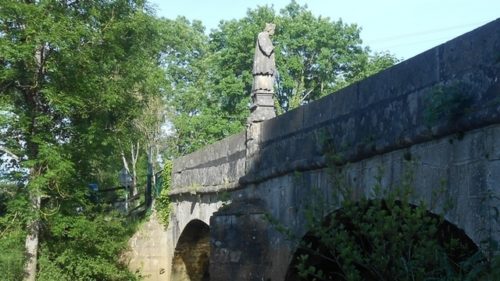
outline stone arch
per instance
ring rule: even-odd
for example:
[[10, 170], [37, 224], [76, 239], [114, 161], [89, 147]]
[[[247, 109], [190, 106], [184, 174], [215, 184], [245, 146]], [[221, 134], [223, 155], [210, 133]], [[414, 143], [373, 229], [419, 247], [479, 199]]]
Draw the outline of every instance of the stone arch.
[[[440, 221], [436, 237], [440, 242], [446, 237], [452, 237], [458, 240], [465, 250], [459, 254], [458, 252], [454, 252], [450, 253], [450, 259], [457, 264], [478, 251], [478, 247], [470, 237], [461, 229], [454, 224], [445, 219]], [[308, 254], [311, 256], [311, 252], [298, 247], [291, 254], [290, 261], [287, 269], [284, 281], [295, 281], [304, 280], [299, 277], [296, 266], [298, 263], [298, 259], [301, 255]], [[315, 235], [313, 231], [308, 231], [302, 237], [301, 242], [308, 244], [317, 249], [322, 254], [326, 253], [328, 250]], [[339, 270], [339, 267], [332, 263], [332, 260], [328, 261], [323, 257], [318, 258], [312, 257], [310, 264], [320, 269], [324, 272]], [[343, 209], [338, 209], [328, 215], [323, 220], [323, 225], [329, 225], [332, 217], [338, 214]], [[426, 211], [426, 217], [438, 219], [438, 216], [429, 211]], [[363, 275], [363, 280], [379, 280], [375, 277], [374, 279]], [[343, 280], [337, 277], [330, 280]], [[410, 207], [415, 208], [415, 205], [409, 204]], [[467, 256], [464, 256], [463, 252], [467, 252]]]
[[210, 244], [210, 227], [204, 222], [195, 218], [186, 225], [180, 236], [176, 246], [172, 263], [171, 280], [174, 281], [209, 281], [209, 266]]

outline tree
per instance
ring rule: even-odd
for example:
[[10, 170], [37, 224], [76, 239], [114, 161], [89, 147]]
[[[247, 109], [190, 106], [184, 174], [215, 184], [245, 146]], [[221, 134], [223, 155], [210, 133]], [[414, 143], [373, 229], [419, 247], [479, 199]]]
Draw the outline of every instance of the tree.
[[[252, 67], [256, 36], [264, 27], [266, 22], [275, 22], [277, 30], [273, 39], [275, 48], [278, 74], [275, 99], [278, 113], [282, 113], [335, 91], [347, 85], [377, 72], [395, 63], [396, 59], [388, 54], [371, 54], [368, 48], [362, 46], [359, 27], [354, 24], [347, 24], [340, 20], [334, 21], [328, 18], [314, 16], [307, 8], [293, 1], [277, 14], [272, 7], [266, 6], [248, 10], [247, 15], [239, 20], [222, 21], [217, 28], [210, 33], [208, 51], [202, 45], [193, 49], [189, 57], [193, 59], [186, 62], [183, 74], [189, 82], [185, 84], [177, 84], [176, 91], [184, 93], [176, 96], [172, 104], [175, 109], [172, 119], [177, 139], [177, 153], [185, 154], [206, 144], [243, 130], [249, 113], [250, 94], [252, 82]], [[196, 37], [200, 43], [206, 42], [204, 36], [199, 33]]]
[[[142, 114], [142, 106], [146, 97], [162, 94], [160, 87], [163, 70], [159, 66], [164, 38], [160, 21], [153, 18], [142, 1], [49, 1], [26, 1], [4, 0], [0, 9], [0, 110], [0, 151], [2, 155], [8, 154], [17, 167], [14, 178], [26, 190], [31, 203], [28, 218], [26, 280], [34, 280], [37, 274], [38, 253], [43, 253], [43, 266], [38, 265], [39, 275], [48, 280], [48, 265], [56, 263], [57, 256], [65, 251], [77, 251], [81, 245], [68, 243], [73, 238], [84, 243], [92, 243], [83, 231], [73, 236], [67, 229], [97, 222], [104, 233], [120, 235], [123, 231], [105, 230], [106, 224], [101, 216], [88, 211], [92, 208], [87, 199], [87, 184], [99, 180], [103, 183], [117, 182], [113, 178], [120, 165], [118, 138], [124, 136], [121, 127], [123, 120], [133, 120]], [[96, 278], [91, 272], [83, 273], [64, 267], [69, 265], [63, 262], [56, 265], [62, 277], [51, 280], [90, 278], [94, 280], [105, 280], [115, 274], [123, 276], [113, 280], [127, 280], [132, 277], [114, 271], [102, 272]], [[91, 259], [100, 253], [89, 247], [83, 259]], [[116, 261], [117, 247], [110, 249], [114, 254], [104, 256], [111, 264]], [[64, 248], [66, 244], [75, 247]], [[105, 243], [96, 239], [95, 243]], [[97, 266], [94, 262], [88, 266]]]
[[148, 78], [138, 82], [142, 87], [134, 93], [139, 102], [139, 110], [140, 114], [133, 115], [134, 120], [122, 120], [117, 127], [120, 134], [119, 140], [121, 159], [123, 163], [123, 168], [131, 175], [132, 179], [131, 193], [134, 196], [138, 194], [137, 169], [140, 152], [145, 151], [147, 155], [149, 166], [153, 168], [153, 174], [157, 167], [157, 156], [165, 138], [163, 131], [163, 127], [166, 121], [166, 106], [164, 89], [166, 84], [165, 75], [164, 71], [155, 66], [151, 69], [147, 70], [149, 74]]
[[220, 126], [213, 130], [214, 125], [210, 121], [214, 117], [211, 111], [214, 108], [212, 98], [206, 93], [209, 79], [207, 76], [208, 70], [212, 63], [209, 56], [208, 47], [208, 39], [204, 32], [204, 28], [199, 21], [190, 22], [184, 18], [180, 17], [175, 20], [170, 20], [167, 34], [174, 40], [169, 40], [163, 59], [163, 65], [165, 66], [170, 87], [166, 87], [168, 102], [168, 110], [174, 133], [169, 139], [168, 152], [169, 156], [176, 156], [188, 153], [208, 143], [213, 139], [207, 133], [207, 129], [215, 135], [217, 130], [224, 131]]
[[307, 102], [331, 93], [341, 87], [379, 71], [393, 64], [396, 60], [390, 55], [370, 55], [368, 48], [363, 48], [360, 36], [360, 28], [354, 24], [345, 24], [341, 20], [333, 21], [329, 18], [316, 17], [305, 7], [293, 1], [277, 15], [271, 7], [260, 7], [254, 10], [249, 10], [246, 18], [220, 23], [219, 29], [211, 34], [211, 42], [215, 53], [219, 54], [220, 67], [242, 81], [245, 86], [242, 92], [249, 94], [252, 76], [248, 74], [251, 69], [253, 55], [252, 53], [256, 34], [262, 29], [266, 22], [275, 22], [277, 26], [276, 34], [273, 39], [276, 50], [277, 67], [279, 73], [276, 99], [280, 110], [286, 111]]
[[[163, 130], [163, 126], [166, 120], [165, 111], [165, 104], [161, 97], [151, 97], [145, 105], [145, 110], [143, 114], [134, 121], [134, 125], [141, 134], [145, 147], [147, 158], [147, 173], [149, 188], [151, 188], [157, 184], [154, 176], [159, 169], [158, 164], [158, 158], [160, 154], [160, 149], [162, 146], [162, 142], [165, 138]], [[147, 203], [149, 203], [150, 198], [146, 198]], [[135, 164], [134, 167], [134, 177], [135, 175]], [[137, 142], [137, 151], [139, 145]], [[151, 194], [147, 194], [147, 196], [151, 196]], [[151, 193], [151, 190], [147, 191]], [[137, 160], [137, 155], [135, 159]]]

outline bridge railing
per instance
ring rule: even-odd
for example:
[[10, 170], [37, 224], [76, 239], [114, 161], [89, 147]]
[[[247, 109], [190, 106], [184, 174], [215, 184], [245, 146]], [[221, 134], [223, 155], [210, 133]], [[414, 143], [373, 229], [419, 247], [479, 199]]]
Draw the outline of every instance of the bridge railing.
[[232, 136], [198, 151], [175, 160], [173, 174], [173, 193], [211, 192], [261, 181], [294, 171], [317, 169], [326, 166], [325, 151], [338, 153], [344, 161], [354, 161], [453, 134], [459, 135], [465, 131], [500, 123], [500, 18], [490, 23], [400, 63], [384, 71], [311, 103], [259, 124], [253, 129], [260, 130], [257, 153], [246, 153], [246, 132]]
[[259, 153], [252, 159], [247, 159], [247, 175], [240, 181], [244, 183], [254, 183], [296, 170], [316, 169], [325, 166], [325, 150], [336, 153], [346, 161], [354, 161], [448, 135], [459, 134], [469, 130], [500, 122], [500, 19], [499, 19], [405, 61], [377, 74], [323, 98], [262, 123], [259, 144]]
[[174, 160], [172, 179], [173, 179], [172, 193], [186, 193], [209, 192], [232, 188], [238, 184], [238, 179], [245, 174], [246, 133], [243, 132], [229, 137], [195, 152]]

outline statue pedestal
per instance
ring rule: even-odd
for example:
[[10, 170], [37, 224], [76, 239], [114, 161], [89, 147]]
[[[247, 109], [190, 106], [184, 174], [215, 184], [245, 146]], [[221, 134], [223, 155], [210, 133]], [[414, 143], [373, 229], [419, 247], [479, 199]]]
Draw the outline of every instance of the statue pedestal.
[[250, 108], [251, 114], [247, 120], [246, 141], [246, 173], [250, 172], [255, 169], [255, 158], [260, 158], [255, 154], [259, 152], [259, 146], [261, 131], [262, 122], [269, 119], [276, 117], [274, 102], [273, 97], [274, 92], [257, 91], [252, 92], [252, 104]]
[[260, 122], [269, 119], [276, 117], [273, 96], [274, 93], [270, 92], [253, 92], [252, 95], [252, 104], [250, 108], [251, 113], [248, 119], [248, 123]]

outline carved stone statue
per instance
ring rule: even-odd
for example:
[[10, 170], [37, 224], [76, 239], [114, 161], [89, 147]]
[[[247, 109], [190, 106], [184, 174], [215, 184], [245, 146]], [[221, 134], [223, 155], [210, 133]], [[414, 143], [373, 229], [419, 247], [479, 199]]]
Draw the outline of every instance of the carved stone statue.
[[273, 97], [274, 93], [274, 86], [276, 71], [274, 47], [270, 37], [274, 35], [275, 28], [275, 24], [267, 23], [263, 31], [258, 34], [256, 43], [253, 67], [252, 71], [253, 77], [252, 91], [251, 95], [252, 103], [250, 107], [251, 114], [247, 120], [246, 150], [247, 160], [246, 170], [248, 173], [252, 169], [254, 156], [259, 152], [260, 127], [262, 122], [276, 116]]
[[254, 61], [252, 75], [253, 73], [253, 80], [252, 93], [258, 92], [263, 93], [274, 93], [274, 79], [276, 71], [274, 49], [271, 38], [274, 34], [275, 24], [268, 23], [263, 31], [258, 34], [255, 51]]
[[250, 107], [251, 113], [248, 120], [249, 123], [261, 122], [265, 120], [270, 119], [276, 116], [275, 112], [273, 96], [274, 92], [274, 84], [276, 71], [275, 60], [274, 47], [271, 40], [271, 36], [274, 35], [275, 25], [268, 23], [263, 31], [258, 34], [256, 43], [253, 67], [252, 71], [253, 77], [252, 91], [251, 93], [252, 103]]

